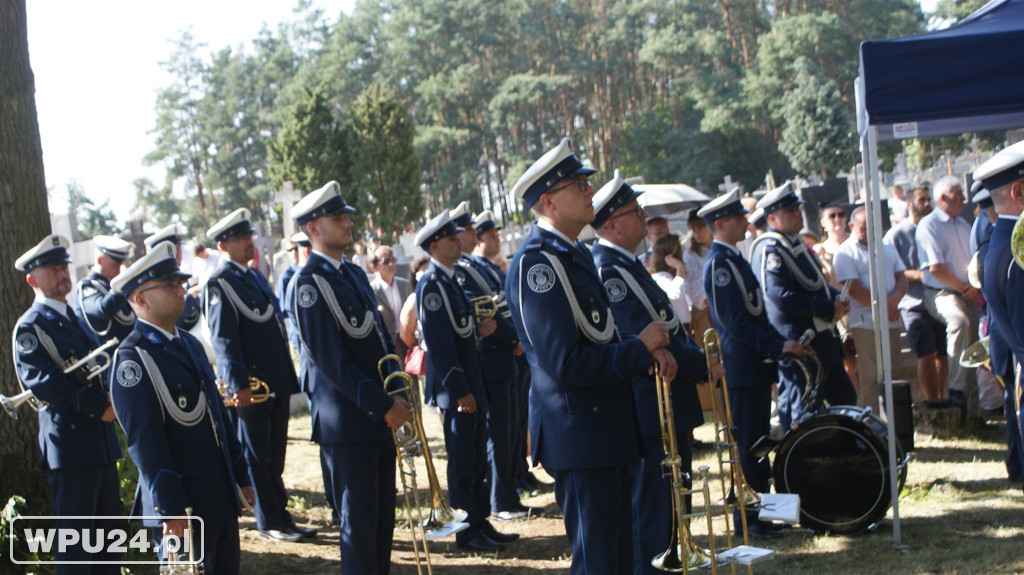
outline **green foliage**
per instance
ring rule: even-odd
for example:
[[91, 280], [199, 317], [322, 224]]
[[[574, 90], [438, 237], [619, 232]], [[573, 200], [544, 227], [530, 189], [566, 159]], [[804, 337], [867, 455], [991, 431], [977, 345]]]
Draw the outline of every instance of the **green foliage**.
[[270, 146], [271, 152], [270, 174], [272, 188], [281, 189], [285, 181], [291, 181], [295, 188], [305, 193], [315, 190], [332, 180], [336, 180], [344, 186], [348, 185], [348, 155], [344, 127], [335, 119], [324, 89], [320, 87], [306, 90], [306, 99], [300, 101], [293, 107], [291, 116], [283, 126], [276, 141]]
[[36, 561], [44, 559], [35, 553], [31, 553], [25, 540], [19, 536], [17, 531], [13, 529], [11, 525], [15, 518], [21, 516], [20, 508], [24, 508], [26, 503], [23, 497], [16, 495], [12, 495], [0, 513], [0, 562], [7, 564], [13, 560], [26, 561]]
[[99, 235], [117, 235], [123, 231], [118, 219], [113, 212], [109, 205], [109, 198], [98, 206], [87, 196], [83, 187], [78, 181], [73, 180], [67, 184], [68, 208], [68, 213], [76, 215], [81, 240], [87, 240]]
[[346, 133], [351, 159], [349, 178], [359, 216], [363, 218], [367, 228], [389, 241], [393, 232], [398, 233], [405, 231], [407, 222], [416, 218], [422, 211], [420, 160], [414, 148], [415, 127], [412, 118], [403, 105], [378, 84], [366, 91], [353, 106], [346, 123]]
[[128, 456], [127, 441], [126, 435], [118, 424], [116, 429], [122, 453], [127, 454], [116, 461], [119, 480], [119, 489], [121, 501], [122, 515], [129, 516], [133, 507], [138, 481], [138, 469], [131, 457]]
[[779, 148], [787, 157], [795, 169], [806, 175], [817, 170], [825, 175], [833, 174], [851, 165], [854, 157], [856, 140], [851, 132], [851, 124], [842, 104], [838, 88], [834, 82], [823, 77], [813, 62], [803, 57], [798, 57], [794, 65], [796, 72], [793, 88], [783, 98], [783, 114], [785, 126]]

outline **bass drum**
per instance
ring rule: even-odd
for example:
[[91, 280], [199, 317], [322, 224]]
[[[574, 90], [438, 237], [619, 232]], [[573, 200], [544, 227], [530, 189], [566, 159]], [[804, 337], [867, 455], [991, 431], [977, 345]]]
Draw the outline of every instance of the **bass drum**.
[[[803, 419], [783, 439], [777, 450], [773, 468], [774, 485], [778, 493], [794, 493], [800, 496], [801, 525], [815, 530], [839, 533], [856, 533], [867, 529], [884, 517], [890, 506], [890, 483], [887, 430], [883, 422], [867, 409], [851, 406], [833, 406]], [[897, 440], [898, 486], [902, 490], [906, 477], [906, 465], [902, 465], [903, 451]]]

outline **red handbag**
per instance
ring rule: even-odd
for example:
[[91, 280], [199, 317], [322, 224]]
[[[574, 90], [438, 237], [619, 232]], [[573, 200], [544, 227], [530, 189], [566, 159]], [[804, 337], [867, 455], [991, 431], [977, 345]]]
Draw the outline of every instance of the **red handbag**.
[[426, 351], [418, 344], [408, 349], [405, 359], [405, 372], [414, 375], [425, 375], [426, 371]]

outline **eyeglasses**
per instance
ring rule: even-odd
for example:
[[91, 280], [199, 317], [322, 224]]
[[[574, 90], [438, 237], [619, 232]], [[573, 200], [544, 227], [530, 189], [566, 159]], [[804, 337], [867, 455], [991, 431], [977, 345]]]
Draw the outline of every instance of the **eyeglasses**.
[[607, 221], [630, 215], [636, 215], [639, 219], [644, 220], [646, 219], [646, 213], [645, 209], [641, 205], [637, 205], [635, 209], [610, 217]]
[[593, 185], [587, 178], [583, 177], [571, 181], [564, 185], [550, 189], [548, 193], [555, 193], [569, 188], [573, 186], [577, 187], [579, 192], [584, 193], [589, 189], [593, 187]]
[[381, 260], [380, 259], [379, 265], [389, 265], [395, 263], [395, 259], [391, 258], [385, 258]]
[[184, 287], [184, 280], [178, 279], [170, 280], [158, 283], [152, 286], [146, 288], [138, 292], [141, 294], [156, 289], [164, 289], [172, 293]]

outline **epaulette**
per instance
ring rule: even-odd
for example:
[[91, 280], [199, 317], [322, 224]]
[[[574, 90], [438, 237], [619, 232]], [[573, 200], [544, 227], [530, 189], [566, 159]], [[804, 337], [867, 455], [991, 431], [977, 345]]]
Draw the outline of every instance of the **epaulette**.
[[544, 240], [543, 245], [551, 247], [555, 252], [562, 253], [568, 253], [569, 249], [564, 245], [556, 239], [551, 238]]

